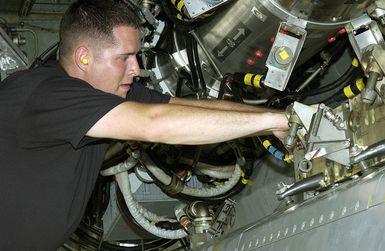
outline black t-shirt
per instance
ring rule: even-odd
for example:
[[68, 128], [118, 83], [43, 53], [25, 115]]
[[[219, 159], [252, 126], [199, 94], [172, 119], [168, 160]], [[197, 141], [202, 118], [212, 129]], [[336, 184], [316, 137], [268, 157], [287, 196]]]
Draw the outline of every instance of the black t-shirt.
[[[0, 84], [0, 223], [1, 227], [0, 240], [0, 250], [54, 250], [66, 241], [79, 224], [96, 181], [108, 144], [107, 140], [91, 138], [84, 135], [96, 122], [113, 108], [126, 100], [120, 97], [97, 90], [84, 81], [70, 77], [56, 62], [42, 67], [18, 72], [10, 76]], [[138, 84], [134, 84], [128, 96], [129, 100], [151, 103], [168, 103], [169, 97], [148, 90]]]

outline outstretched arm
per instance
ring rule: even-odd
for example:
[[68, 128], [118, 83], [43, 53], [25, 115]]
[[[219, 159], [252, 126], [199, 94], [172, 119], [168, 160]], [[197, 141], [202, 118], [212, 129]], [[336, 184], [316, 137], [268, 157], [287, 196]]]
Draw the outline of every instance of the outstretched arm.
[[[264, 113], [268, 112], [269, 113], [278, 113], [282, 114], [284, 112], [279, 110], [257, 106], [254, 106], [243, 104], [222, 100], [203, 100], [185, 99], [173, 97], [170, 99], [170, 103], [175, 104], [185, 105], [205, 108], [214, 110], [233, 111], [245, 112]], [[258, 136], [262, 135], [273, 134], [279, 139], [283, 142], [285, 137], [287, 136], [287, 132], [288, 128], [284, 126], [284, 129], [272, 130], [261, 130], [253, 134], [247, 136]], [[287, 120], [286, 123], [287, 125]]]
[[280, 112], [277, 110], [271, 109], [257, 106], [253, 106], [244, 104], [237, 103], [223, 100], [211, 100], [207, 99], [205, 100], [201, 100], [181, 98], [172, 97], [170, 100], [170, 104], [175, 104], [191, 106], [199, 107], [218, 110], [234, 111], [249, 112]]
[[205, 144], [221, 142], [258, 133], [272, 133], [275, 131], [283, 131], [287, 130], [287, 119], [283, 113], [273, 112], [262, 112], [223, 110], [186, 105], [175, 104], [172, 102], [169, 104], [145, 104], [133, 102], [125, 102], [114, 108], [103, 117], [88, 131], [87, 136], [99, 138], [109, 138], [127, 140], [133, 140], [155, 142], [171, 144]]

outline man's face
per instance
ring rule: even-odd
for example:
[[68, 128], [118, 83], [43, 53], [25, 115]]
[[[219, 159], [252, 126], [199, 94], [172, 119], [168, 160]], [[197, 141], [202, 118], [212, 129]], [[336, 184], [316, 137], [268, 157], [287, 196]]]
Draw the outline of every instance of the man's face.
[[136, 55], [140, 48], [140, 34], [137, 29], [127, 26], [118, 26], [113, 29], [113, 34], [115, 38], [115, 43], [97, 52], [92, 53], [97, 56], [95, 56], [87, 74], [87, 80], [94, 88], [125, 98], [132, 85], [134, 77], [139, 75], [140, 69], [137, 60]]

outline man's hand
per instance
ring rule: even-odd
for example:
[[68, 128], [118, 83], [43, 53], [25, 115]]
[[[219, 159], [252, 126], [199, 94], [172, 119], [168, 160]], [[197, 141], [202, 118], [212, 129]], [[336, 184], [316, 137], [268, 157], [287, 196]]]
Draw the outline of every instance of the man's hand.
[[274, 132], [273, 130], [273, 135], [279, 139], [283, 144], [284, 142], [285, 137], [288, 135], [288, 130], [275, 130]]

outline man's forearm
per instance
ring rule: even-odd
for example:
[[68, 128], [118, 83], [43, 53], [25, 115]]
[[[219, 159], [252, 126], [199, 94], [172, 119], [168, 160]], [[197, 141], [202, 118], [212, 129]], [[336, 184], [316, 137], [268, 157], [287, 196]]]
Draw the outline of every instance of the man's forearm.
[[172, 104], [176, 104], [190, 106], [205, 108], [210, 109], [221, 110], [230, 111], [253, 112], [281, 112], [277, 110], [261, 107], [248, 105], [222, 100], [200, 100], [188, 99], [176, 98], [174, 97], [170, 99], [170, 103]]
[[126, 102], [113, 109], [101, 119], [97, 123], [86, 135], [99, 138], [103, 137], [107, 138], [146, 141], [157, 142], [171, 144], [205, 144], [221, 142], [254, 134], [260, 132], [268, 133], [280, 130], [287, 130], [287, 120], [284, 113], [230, 111], [215, 109], [211, 109], [193, 106], [172, 104], [146, 105], [133, 102]]
[[278, 130], [287, 130], [287, 119], [283, 113], [257, 112], [230, 111], [210, 109], [198, 107], [191, 107], [178, 105], [174, 107], [169, 107], [161, 112], [160, 109], [155, 122], [151, 125], [156, 125], [150, 130], [154, 132], [158, 129], [159, 142], [165, 142], [173, 144], [205, 144], [221, 142], [250, 135], [261, 134], [271, 134]]

